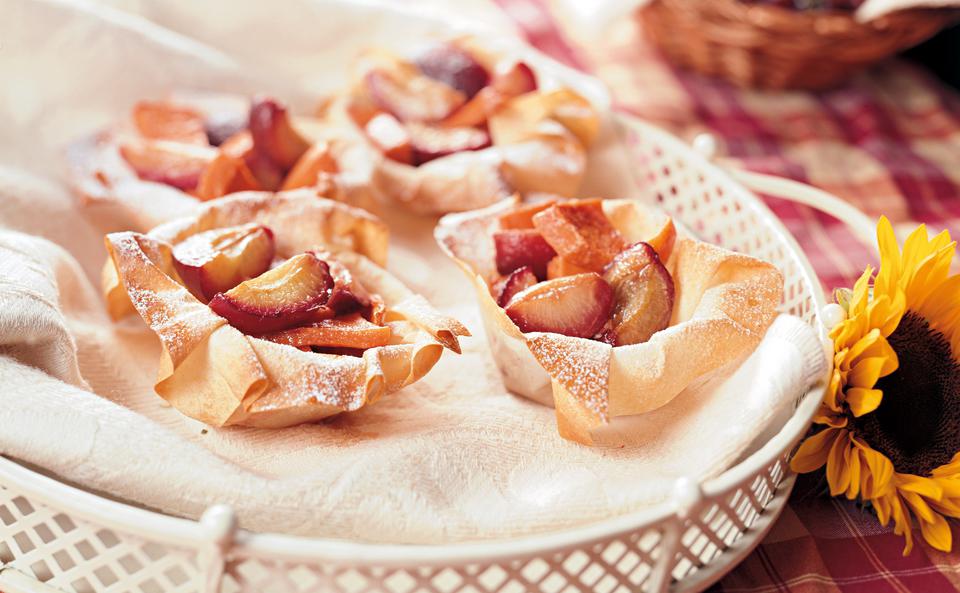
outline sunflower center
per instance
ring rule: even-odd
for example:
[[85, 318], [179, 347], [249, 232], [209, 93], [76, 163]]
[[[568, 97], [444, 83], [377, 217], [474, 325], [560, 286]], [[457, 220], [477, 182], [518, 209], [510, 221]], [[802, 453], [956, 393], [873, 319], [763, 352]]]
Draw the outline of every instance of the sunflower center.
[[949, 462], [960, 449], [960, 365], [953, 357], [950, 344], [942, 333], [931, 328], [926, 320], [918, 314], [908, 311], [888, 340], [898, 356], [899, 366], [895, 372], [877, 381], [876, 388], [883, 391], [882, 403], [876, 410], [855, 420], [854, 429], [869, 445], [889, 458], [898, 472], [926, 476], [934, 469]]

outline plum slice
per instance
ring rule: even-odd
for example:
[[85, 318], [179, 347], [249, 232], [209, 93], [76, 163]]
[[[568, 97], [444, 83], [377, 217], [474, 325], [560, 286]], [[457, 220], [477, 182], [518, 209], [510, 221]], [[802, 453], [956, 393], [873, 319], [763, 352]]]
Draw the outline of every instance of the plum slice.
[[334, 285], [327, 306], [334, 310], [337, 315], [349, 314], [360, 311], [364, 313], [369, 317], [371, 309], [374, 305], [372, 296], [346, 266], [333, 259], [326, 259], [329, 266], [331, 275], [334, 281]]
[[613, 344], [619, 346], [646, 342], [652, 335], [668, 326], [672, 316], [675, 292], [674, 280], [662, 263], [655, 249], [647, 243], [639, 242], [617, 255], [604, 271], [604, 277], [614, 290], [614, 303], [611, 320]]
[[557, 253], [573, 264], [589, 270], [599, 272], [616, 255], [626, 246], [623, 238], [606, 217], [599, 199], [587, 199], [558, 203], [534, 215], [532, 219], [534, 226]]
[[483, 125], [494, 112], [506, 101], [507, 97], [492, 87], [485, 87], [471, 99], [454, 111], [441, 122], [442, 125], [452, 127], [467, 127]]
[[332, 174], [338, 172], [338, 165], [329, 144], [325, 142], [318, 142], [304, 153], [288, 173], [281, 188], [283, 190], [314, 186], [322, 173]]
[[207, 140], [212, 146], [219, 146], [232, 136], [247, 129], [249, 122], [248, 112], [223, 112], [208, 114], [204, 121], [204, 128]]
[[485, 130], [469, 127], [445, 127], [415, 123], [411, 122], [406, 126], [413, 152], [413, 164], [419, 165], [444, 156], [461, 152], [480, 150], [490, 146], [490, 136]]
[[523, 62], [516, 64], [507, 71], [498, 75], [489, 86], [483, 88], [465, 103], [454, 111], [443, 120], [443, 125], [452, 127], [475, 126], [481, 126], [500, 110], [503, 105], [515, 97], [534, 91], [538, 88], [534, 72]]
[[490, 80], [490, 76], [486, 69], [467, 51], [452, 44], [446, 43], [435, 46], [418, 56], [415, 62], [417, 66], [426, 76], [442, 82], [461, 92], [469, 99], [473, 97], [482, 89], [487, 86]]
[[442, 120], [463, 104], [466, 99], [463, 93], [443, 83], [418, 73], [411, 74], [399, 71], [377, 69], [370, 71], [364, 79], [371, 99], [381, 108], [404, 122], [433, 122]]
[[533, 270], [530, 266], [525, 266], [514, 271], [501, 282], [498, 291], [497, 301], [499, 306], [505, 307], [516, 294], [536, 284], [538, 280]]
[[284, 171], [278, 163], [262, 150], [256, 148], [254, 142], [252, 134], [249, 130], [243, 130], [226, 139], [220, 146], [218, 150], [223, 154], [240, 159], [256, 181], [258, 189], [275, 190], [279, 188], [284, 178]]
[[311, 253], [303, 253], [289, 259], [281, 265], [242, 283], [227, 292], [215, 294], [209, 305], [213, 311], [227, 319], [232, 326], [247, 334], [262, 334], [274, 332], [334, 317], [334, 311], [326, 306], [335, 285], [328, 264]]
[[221, 151], [203, 172], [197, 185], [195, 194], [197, 198], [204, 201], [220, 197], [227, 194], [241, 191], [256, 190], [260, 188], [258, 181], [243, 159], [228, 154]]
[[597, 334], [608, 321], [613, 303], [613, 289], [599, 274], [591, 272], [540, 282], [513, 296], [505, 309], [507, 314], [522, 332], [553, 332], [573, 337], [590, 338]]
[[259, 97], [254, 100], [250, 109], [248, 126], [252, 136], [254, 150], [266, 156], [284, 170], [289, 170], [309, 148], [310, 144], [292, 125], [286, 108], [274, 99], [266, 97]]
[[508, 230], [495, 232], [493, 236], [497, 269], [501, 274], [506, 275], [521, 267], [530, 266], [537, 278], [542, 279], [546, 278], [548, 262], [557, 255], [555, 251], [536, 230]]
[[347, 114], [354, 123], [361, 128], [365, 127], [370, 120], [377, 115], [384, 112], [368, 97], [361, 95], [350, 99], [347, 103], [345, 108]]
[[208, 144], [203, 117], [200, 113], [187, 107], [161, 101], [140, 101], [134, 106], [132, 115], [134, 124], [137, 130], [143, 138], [169, 140], [183, 143], [204, 145]]
[[261, 336], [264, 339], [301, 348], [346, 348], [360, 350], [388, 345], [392, 336], [391, 327], [374, 324], [356, 313], [348, 316], [322, 320], [312, 324]]
[[275, 254], [275, 247], [273, 235], [269, 228], [254, 223], [241, 226], [210, 230], [192, 236], [175, 246], [172, 253], [174, 267], [187, 288], [199, 299], [205, 302], [218, 293], [228, 291], [247, 279], [256, 277], [268, 270]]
[[217, 155], [216, 150], [208, 146], [201, 146], [161, 140], [140, 140], [122, 144], [119, 149], [120, 154], [141, 179], [162, 183], [187, 191], [196, 188], [205, 169]]
[[406, 164], [413, 164], [413, 152], [409, 133], [402, 123], [393, 116], [387, 113], [379, 113], [368, 120], [364, 126], [364, 132], [373, 144], [389, 159]]
[[536, 76], [530, 66], [523, 62], [517, 62], [504, 72], [496, 74], [490, 86], [506, 97], [515, 97], [530, 92], [536, 91], [538, 87]]

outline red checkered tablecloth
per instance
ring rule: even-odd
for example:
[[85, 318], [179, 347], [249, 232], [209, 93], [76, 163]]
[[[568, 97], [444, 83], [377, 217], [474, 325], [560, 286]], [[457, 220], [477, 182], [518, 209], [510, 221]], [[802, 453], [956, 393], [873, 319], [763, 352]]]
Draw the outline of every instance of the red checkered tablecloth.
[[[894, 223], [910, 227], [921, 221], [936, 231], [946, 228], [960, 236], [960, 97], [919, 68], [896, 60], [855, 77], [845, 86], [826, 92], [763, 92], [736, 89], [724, 83], [670, 67], [643, 39], [642, 32], [632, 18], [621, 19], [601, 36], [586, 34], [552, 0], [495, 0], [537, 47], [564, 63], [596, 75], [611, 88], [617, 108], [653, 122], [688, 140], [707, 130], [720, 138], [732, 165], [803, 181], [842, 197], [874, 218], [885, 213]], [[908, 557], [902, 557], [903, 540], [877, 525], [875, 518], [848, 501], [823, 497], [819, 475], [802, 476], [782, 517], [758, 549], [710, 591], [737, 593], [798, 592], [893, 593], [960, 591], [960, 551], [946, 555], [921, 545]], [[850, 286], [866, 265], [877, 262], [873, 249], [861, 244], [839, 221], [808, 208], [768, 197], [766, 201], [792, 232], [815, 267], [825, 288]], [[954, 541], [960, 541], [960, 530], [954, 529]]]

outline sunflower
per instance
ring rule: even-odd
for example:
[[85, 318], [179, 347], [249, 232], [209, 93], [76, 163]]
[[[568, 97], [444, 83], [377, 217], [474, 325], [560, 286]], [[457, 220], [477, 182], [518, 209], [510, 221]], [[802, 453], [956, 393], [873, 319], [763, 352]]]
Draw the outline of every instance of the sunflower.
[[830, 494], [869, 503], [883, 526], [893, 522], [895, 534], [905, 536], [905, 556], [913, 547], [912, 526], [915, 519], [925, 540], [936, 549], [948, 551], [952, 548], [951, 531], [945, 517], [960, 517], [960, 280], [960, 275], [949, 275], [956, 246], [946, 231], [930, 239], [923, 225], [911, 234], [900, 249], [890, 222], [884, 217], [878, 222], [877, 233], [881, 263], [877, 274], [869, 267], [850, 290], [838, 292], [837, 300], [846, 315], [829, 333], [834, 342], [834, 370], [823, 399], [813, 420], [820, 429], [801, 444], [790, 465], [797, 472], [811, 472], [825, 465]]

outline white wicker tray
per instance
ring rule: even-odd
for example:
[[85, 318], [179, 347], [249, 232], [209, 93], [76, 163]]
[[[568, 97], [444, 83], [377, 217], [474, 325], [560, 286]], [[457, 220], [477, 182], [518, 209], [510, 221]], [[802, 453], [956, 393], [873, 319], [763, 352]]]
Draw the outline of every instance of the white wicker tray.
[[[786, 461], [807, 427], [824, 389], [819, 385], [799, 399], [794, 415], [772, 440], [723, 474], [702, 484], [686, 479], [678, 481], [673, 502], [572, 530], [506, 541], [430, 546], [375, 545], [238, 531], [229, 508], [212, 507], [199, 523], [147, 511], [79, 490], [0, 457], [0, 590], [6, 593], [41, 592], [105, 593], [322, 592], [546, 592], [702, 591], [731, 569], [757, 545], [784, 507], [795, 480]], [[739, 182], [685, 144], [654, 127], [630, 118], [619, 118], [630, 168], [650, 198], [703, 239], [774, 262], [786, 277], [783, 309], [816, 327], [825, 347], [829, 346], [820, 319], [824, 299], [816, 277], [799, 246], [765, 205]], [[798, 184], [737, 172], [742, 181], [822, 207], [826, 203], [836, 215], [839, 200]], [[863, 216], [852, 210], [842, 212], [865, 227]]]

